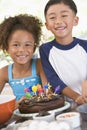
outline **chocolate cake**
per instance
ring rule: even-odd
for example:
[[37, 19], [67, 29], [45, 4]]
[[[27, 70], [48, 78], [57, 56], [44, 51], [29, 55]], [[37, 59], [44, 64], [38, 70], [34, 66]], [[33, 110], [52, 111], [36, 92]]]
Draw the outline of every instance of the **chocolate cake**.
[[23, 114], [32, 113], [37, 113], [41, 111], [47, 111], [59, 108], [64, 106], [64, 102], [65, 104], [63, 97], [58, 95], [59, 94], [56, 94], [52, 93], [54, 94], [50, 94], [43, 96], [38, 96], [36, 95], [30, 98], [23, 101], [19, 104], [19, 109], [20, 113], [25, 113]]

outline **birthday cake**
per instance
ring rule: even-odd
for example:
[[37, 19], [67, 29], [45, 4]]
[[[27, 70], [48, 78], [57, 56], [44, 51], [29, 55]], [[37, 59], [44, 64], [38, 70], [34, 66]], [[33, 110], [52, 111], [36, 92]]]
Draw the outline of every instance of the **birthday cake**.
[[42, 90], [38, 91], [40, 92], [36, 94], [36, 91], [34, 95], [30, 97], [30, 93], [26, 92], [26, 93], [29, 98], [26, 99], [22, 101], [19, 105], [19, 109], [20, 113], [25, 113], [23, 114], [32, 113], [37, 113], [43, 111], [47, 111], [59, 108], [63, 106], [64, 106], [64, 102], [65, 104], [64, 99], [63, 97], [59, 95], [54, 92], [55, 93], [50, 92], [48, 88], [46, 87], [45, 89], [39, 88]]

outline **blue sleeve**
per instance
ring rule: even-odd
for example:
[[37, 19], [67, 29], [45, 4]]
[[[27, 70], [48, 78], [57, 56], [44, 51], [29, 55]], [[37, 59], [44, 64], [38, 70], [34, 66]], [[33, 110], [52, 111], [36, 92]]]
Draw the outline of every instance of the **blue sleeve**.
[[61, 91], [68, 85], [64, 84], [64, 83], [58, 76], [55, 71], [51, 65], [49, 61], [49, 54], [51, 47], [50, 49], [50, 45], [46, 46], [44, 45], [45, 44], [41, 45], [39, 50], [40, 52], [41, 61], [43, 66], [43, 68], [49, 83], [51, 84], [54, 89], [59, 85], [60, 87], [60, 89], [59, 93], [61, 93]]

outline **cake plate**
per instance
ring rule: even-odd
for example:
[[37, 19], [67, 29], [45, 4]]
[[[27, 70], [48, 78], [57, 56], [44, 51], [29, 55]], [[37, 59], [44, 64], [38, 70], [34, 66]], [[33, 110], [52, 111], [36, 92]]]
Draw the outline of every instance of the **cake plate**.
[[[70, 103], [65, 101], [65, 105], [63, 107], [52, 110], [48, 111], [51, 113], [54, 113], [56, 115], [62, 112], [63, 111], [68, 109], [69, 107], [70, 109]], [[16, 116], [23, 117], [32, 117], [38, 114], [39, 113], [34, 113], [24, 114], [20, 113], [19, 109], [15, 109], [17, 110], [14, 110], [13, 114]]]

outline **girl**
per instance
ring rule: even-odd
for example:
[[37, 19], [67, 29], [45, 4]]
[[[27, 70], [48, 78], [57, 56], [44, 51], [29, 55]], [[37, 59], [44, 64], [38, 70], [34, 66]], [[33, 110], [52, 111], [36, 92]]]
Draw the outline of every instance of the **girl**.
[[41, 28], [42, 24], [40, 20], [39, 19], [35, 17], [30, 15], [25, 14], [23, 15], [19, 15], [14, 17], [10, 17], [4, 20], [0, 25], [0, 47], [4, 52], [8, 52], [10, 55], [13, 61], [13, 64], [11, 64], [0, 69], [0, 92], [1, 92], [5, 85], [5, 83], [10, 83], [8, 84], [12, 87], [14, 95], [16, 96], [17, 105], [25, 98], [25, 94], [24, 89], [34, 85], [41, 84], [42, 84], [43, 87], [47, 82], [41, 63], [40, 59], [34, 59], [33, 56], [37, 46], [39, 46], [39, 43], [41, 35]]

